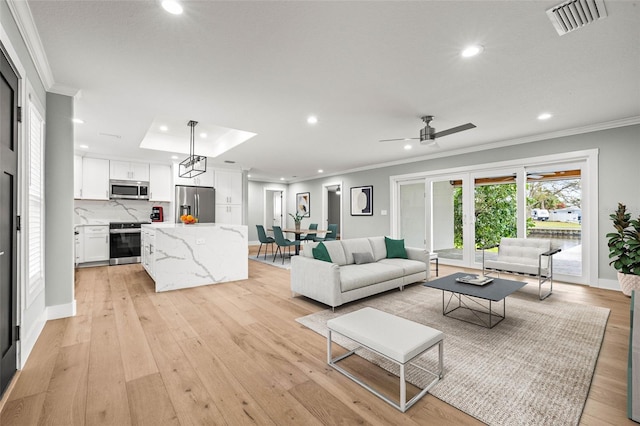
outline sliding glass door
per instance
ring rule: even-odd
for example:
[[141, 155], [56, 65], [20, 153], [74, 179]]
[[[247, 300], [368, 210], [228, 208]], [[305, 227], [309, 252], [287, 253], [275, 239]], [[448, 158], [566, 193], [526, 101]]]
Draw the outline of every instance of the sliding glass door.
[[[588, 254], [583, 251], [586, 236], [583, 232], [583, 218], [582, 212], [586, 198], [583, 189], [583, 178], [586, 161], [534, 165], [515, 165], [506, 168], [478, 169], [468, 172], [425, 176], [397, 182], [395, 187], [397, 215], [395, 234], [405, 239], [406, 246], [423, 247], [437, 254], [443, 264], [480, 269], [482, 265], [482, 248], [497, 245], [503, 237], [551, 238], [553, 248], [561, 248], [561, 252], [554, 256], [554, 271], [557, 279], [568, 282], [585, 283], [589, 275]], [[484, 253], [489, 258], [498, 254], [496, 249]]]
[[468, 238], [469, 230], [468, 221], [469, 217], [468, 206], [465, 195], [468, 191], [468, 175], [447, 175], [427, 179], [427, 209], [430, 214], [427, 233], [431, 251], [437, 253], [439, 258], [450, 264], [463, 266], [468, 263], [469, 252], [464, 247], [469, 247]]
[[409, 247], [426, 247], [426, 220], [425, 183], [424, 179], [404, 182], [399, 183], [399, 201], [400, 207], [399, 234], [401, 238], [405, 240], [405, 245]]

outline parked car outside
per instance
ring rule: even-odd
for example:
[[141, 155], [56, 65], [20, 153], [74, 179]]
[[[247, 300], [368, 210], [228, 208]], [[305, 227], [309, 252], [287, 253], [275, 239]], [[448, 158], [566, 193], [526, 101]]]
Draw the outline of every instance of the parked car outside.
[[532, 209], [531, 215], [533, 220], [546, 221], [550, 220], [549, 219], [549, 214], [548, 210], [535, 208], [536, 209]]

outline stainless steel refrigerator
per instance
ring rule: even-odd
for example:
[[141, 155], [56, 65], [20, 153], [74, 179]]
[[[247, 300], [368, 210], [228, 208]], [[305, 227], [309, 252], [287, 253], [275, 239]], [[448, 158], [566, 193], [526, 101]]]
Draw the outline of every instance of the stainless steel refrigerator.
[[212, 187], [204, 187], [175, 185], [175, 201], [176, 207], [175, 222], [180, 223], [180, 216], [184, 214], [190, 214], [197, 218], [199, 223], [211, 223], [215, 222], [215, 189]]

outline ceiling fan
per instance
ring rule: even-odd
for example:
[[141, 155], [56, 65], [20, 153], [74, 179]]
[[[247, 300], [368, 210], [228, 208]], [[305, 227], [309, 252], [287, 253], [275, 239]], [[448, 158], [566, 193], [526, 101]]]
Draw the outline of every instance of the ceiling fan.
[[477, 127], [474, 124], [468, 123], [445, 130], [438, 132], [434, 128], [430, 126], [430, 122], [435, 118], [431, 114], [421, 117], [426, 126], [420, 130], [420, 138], [406, 138], [388, 139], [380, 140], [380, 142], [398, 141], [419, 140], [422, 145], [431, 145], [436, 144], [435, 139], [444, 136], [470, 129]]

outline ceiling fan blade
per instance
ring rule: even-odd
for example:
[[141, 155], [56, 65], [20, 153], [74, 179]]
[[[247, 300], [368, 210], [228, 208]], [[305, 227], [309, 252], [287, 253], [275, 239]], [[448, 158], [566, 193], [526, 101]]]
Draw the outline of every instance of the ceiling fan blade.
[[466, 124], [455, 127], [435, 133], [432, 138], [436, 138], [444, 136], [463, 131], [471, 129], [476, 127], [474, 124], [470, 123], [466, 123]]
[[421, 138], [399, 138], [395, 139], [391, 139], [379, 140], [379, 142], [383, 142], [400, 141], [407, 141], [414, 140], [418, 140]]

